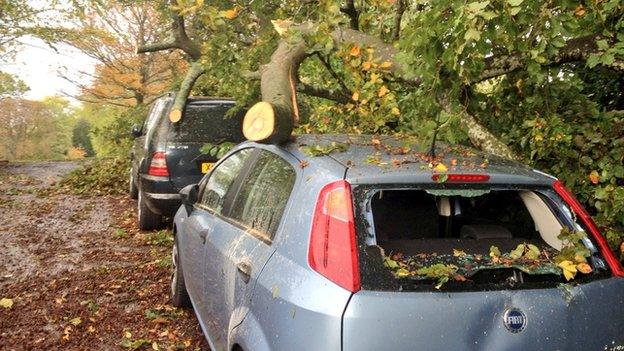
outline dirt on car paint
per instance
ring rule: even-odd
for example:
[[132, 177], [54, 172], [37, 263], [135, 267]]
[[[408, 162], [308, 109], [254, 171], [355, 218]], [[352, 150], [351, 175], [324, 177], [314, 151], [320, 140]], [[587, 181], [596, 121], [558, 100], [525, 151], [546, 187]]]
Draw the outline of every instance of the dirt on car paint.
[[11, 307], [0, 306], [0, 350], [125, 350], [132, 349], [179, 350], [208, 350], [193, 311], [174, 308], [170, 302], [170, 232], [140, 232], [136, 225], [136, 202], [126, 197], [102, 196], [80, 196], [47, 190], [79, 164], [69, 162], [44, 162], [0, 165], [0, 287], [0, 300], [13, 302]]

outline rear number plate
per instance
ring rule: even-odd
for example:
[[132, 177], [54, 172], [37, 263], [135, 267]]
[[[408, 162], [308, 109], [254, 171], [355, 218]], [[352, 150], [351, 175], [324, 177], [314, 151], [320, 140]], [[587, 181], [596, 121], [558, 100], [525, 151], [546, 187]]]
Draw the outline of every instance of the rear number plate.
[[214, 163], [202, 163], [201, 166], [201, 172], [204, 174], [210, 171], [211, 168], [213, 167]]

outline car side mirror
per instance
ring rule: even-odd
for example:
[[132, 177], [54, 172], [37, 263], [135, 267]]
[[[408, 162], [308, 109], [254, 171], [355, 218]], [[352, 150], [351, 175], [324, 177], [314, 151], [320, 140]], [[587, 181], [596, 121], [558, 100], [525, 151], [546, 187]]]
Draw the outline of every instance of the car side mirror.
[[134, 124], [131, 129], [131, 133], [135, 138], [138, 137], [142, 136], [142, 133], [141, 126], [137, 124]]
[[181, 189], [179, 193], [182, 199], [182, 203], [185, 207], [188, 213], [192, 212], [193, 206], [198, 200], [198, 184], [191, 184]]

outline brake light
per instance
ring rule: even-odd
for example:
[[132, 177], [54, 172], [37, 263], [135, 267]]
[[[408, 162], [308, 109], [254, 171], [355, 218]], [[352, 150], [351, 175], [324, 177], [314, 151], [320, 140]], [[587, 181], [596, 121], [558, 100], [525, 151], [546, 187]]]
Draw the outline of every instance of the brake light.
[[[486, 174], [447, 174], [446, 182], [462, 182], [467, 183], [482, 182], [486, 182], [490, 180], [490, 176]], [[432, 174], [432, 180], [437, 182], [443, 174]]]
[[169, 174], [166, 162], [166, 156], [165, 152], [159, 151], [153, 154], [150, 165], [148, 170], [148, 174], [154, 176], [168, 177]]
[[553, 187], [559, 196], [569, 205], [572, 210], [581, 220], [588, 229], [590, 233], [599, 246], [600, 251], [611, 269], [614, 275], [621, 277], [624, 277], [624, 271], [619, 261], [615, 256], [609, 247], [607, 242], [600, 232], [593, 220], [573, 194], [558, 180], [553, 183]]
[[360, 291], [360, 277], [356, 243], [354, 218], [350, 183], [340, 180], [328, 184], [321, 189], [317, 202], [312, 225], [308, 258], [311, 268], [331, 281], [352, 292]]

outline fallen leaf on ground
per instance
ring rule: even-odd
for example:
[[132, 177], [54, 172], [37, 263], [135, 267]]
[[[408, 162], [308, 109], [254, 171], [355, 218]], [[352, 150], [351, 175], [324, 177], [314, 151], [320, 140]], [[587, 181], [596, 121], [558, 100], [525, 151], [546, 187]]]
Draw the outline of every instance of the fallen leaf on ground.
[[7, 309], [12, 307], [13, 305], [13, 300], [9, 298], [4, 298], [0, 299], [0, 306]]

